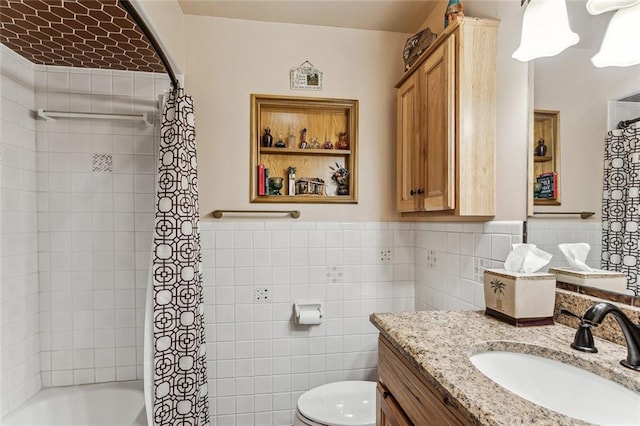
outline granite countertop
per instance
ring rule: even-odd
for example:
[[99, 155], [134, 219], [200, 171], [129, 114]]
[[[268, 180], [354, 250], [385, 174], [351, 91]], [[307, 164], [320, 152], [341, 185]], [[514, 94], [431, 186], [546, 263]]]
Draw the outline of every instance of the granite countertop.
[[369, 319], [391, 343], [433, 384], [446, 392], [468, 411], [473, 423], [487, 425], [535, 424], [540, 425], [583, 425], [588, 423], [554, 412], [517, 396], [493, 382], [474, 367], [469, 358], [471, 354], [491, 350], [500, 350], [524, 352], [543, 356], [581, 367], [617, 382], [640, 393], [640, 373], [621, 366], [618, 361], [626, 358], [626, 348], [602, 339], [594, 338], [599, 353], [590, 354], [572, 350], [570, 346], [576, 330], [563, 325], [556, 325], [532, 327], [516, 327], [500, 322], [477, 311], [421, 311], [398, 313], [373, 313]]

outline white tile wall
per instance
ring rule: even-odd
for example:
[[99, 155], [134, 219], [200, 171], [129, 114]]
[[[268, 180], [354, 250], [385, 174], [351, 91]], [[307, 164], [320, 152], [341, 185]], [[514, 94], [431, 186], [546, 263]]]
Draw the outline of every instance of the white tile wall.
[[[352, 379], [376, 380], [377, 330], [368, 322], [370, 313], [422, 309], [483, 309], [482, 272], [485, 267], [499, 266], [505, 259], [512, 243], [521, 242], [522, 222], [493, 222], [486, 224], [438, 224], [385, 223], [225, 222], [202, 222], [202, 234], [210, 402], [214, 420], [219, 425], [261, 424], [290, 425], [298, 397], [306, 390], [329, 382]], [[321, 326], [302, 327], [292, 324], [292, 308], [294, 300], [317, 299], [323, 302], [325, 317]], [[255, 300], [256, 290], [271, 292], [271, 301], [266, 303]]]
[[1, 273], [0, 294], [0, 417], [13, 410], [41, 388], [39, 355], [38, 318], [39, 299], [38, 294], [38, 247], [36, 198], [36, 150], [35, 121], [31, 114], [34, 104], [34, 72], [32, 64], [0, 44], [0, 197], [1, 201], [0, 248]]
[[[145, 127], [139, 123], [77, 119], [59, 119], [53, 122], [37, 121], [38, 191], [41, 295], [40, 334], [42, 380], [45, 386], [53, 386], [142, 378], [142, 344], [144, 299], [148, 276], [152, 239], [155, 180], [155, 160], [157, 127]], [[154, 112], [160, 91], [169, 86], [167, 76], [144, 73], [37, 66], [35, 71], [37, 108], [94, 112]]]
[[473, 223], [429, 223], [415, 224], [415, 290], [417, 310], [457, 310], [484, 309], [483, 272], [485, 268], [501, 268], [511, 248], [511, 244], [522, 242], [522, 222], [499, 221], [501, 222]]
[[[233, 424], [292, 424], [292, 411], [299, 396], [308, 389], [325, 383], [342, 380], [376, 380], [377, 332], [368, 319], [372, 312], [414, 309], [412, 224], [382, 223], [229, 222], [201, 223], [206, 311], [206, 330], [211, 408], [218, 425]], [[321, 300], [325, 316], [320, 326], [295, 326], [291, 320], [294, 300]], [[266, 290], [270, 295], [268, 303], [256, 301], [256, 292]]]
[[552, 254], [553, 256], [548, 267], [568, 267], [569, 265], [564, 256], [559, 250], [557, 246], [561, 243], [587, 243], [591, 246], [586, 263], [593, 268], [601, 268], [602, 236], [602, 224], [599, 222], [580, 220], [530, 219], [527, 223], [528, 242], [536, 244], [538, 248]]

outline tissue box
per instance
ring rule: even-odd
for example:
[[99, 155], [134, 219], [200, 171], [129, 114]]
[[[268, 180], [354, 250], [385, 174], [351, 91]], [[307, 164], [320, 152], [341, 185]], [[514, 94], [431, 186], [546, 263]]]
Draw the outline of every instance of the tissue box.
[[501, 269], [489, 269], [484, 271], [484, 292], [486, 309], [485, 313], [498, 319], [517, 326], [552, 325], [555, 301], [556, 279], [555, 275], [548, 273], [524, 273], [512, 272]]
[[550, 268], [549, 273], [555, 274], [557, 281], [572, 284], [585, 286], [621, 293], [627, 293], [627, 276], [623, 273], [612, 271], [601, 270], [585, 271], [577, 271], [570, 268]]

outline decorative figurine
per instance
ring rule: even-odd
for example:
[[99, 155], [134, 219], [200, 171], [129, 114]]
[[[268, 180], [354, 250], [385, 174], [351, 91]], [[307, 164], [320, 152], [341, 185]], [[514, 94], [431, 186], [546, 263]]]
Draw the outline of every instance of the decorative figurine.
[[314, 136], [312, 139], [310, 146], [311, 149], [319, 149], [320, 147], [319, 141], [318, 141], [317, 137]]
[[338, 141], [336, 144], [336, 149], [343, 150], [348, 150], [349, 148], [349, 143], [347, 139], [347, 133], [345, 132], [340, 132]]
[[262, 142], [264, 147], [271, 147], [273, 143], [273, 137], [271, 134], [271, 128], [267, 127], [264, 129], [265, 133], [262, 138]]
[[464, 16], [463, 6], [460, 0], [449, 0], [445, 13], [444, 24], [445, 29], [450, 23], [455, 21], [459, 18], [465, 17]]
[[280, 148], [285, 148], [286, 146], [285, 142], [284, 142], [281, 134], [280, 133], [278, 141], [276, 142], [275, 147]]
[[324, 149], [329, 149], [327, 150], [333, 149], [333, 143], [327, 138], [323, 146]]
[[288, 139], [288, 148], [294, 148], [295, 146], [295, 137], [294, 130], [292, 129], [290, 129]]
[[330, 168], [333, 172], [331, 178], [337, 185], [336, 195], [349, 195], [348, 180], [349, 171], [345, 168], [336, 162], [335, 164], [336, 168], [330, 166]]
[[303, 129], [301, 133], [301, 137], [300, 148], [304, 149], [308, 148], [308, 144], [306, 140], [307, 130], [308, 129], [304, 128]]
[[547, 149], [544, 138], [540, 138], [538, 141], [538, 145], [536, 147], [534, 151], [534, 155], [536, 156], [540, 156], [544, 157], [546, 155]]
[[288, 195], [292, 196], [297, 194], [296, 193], [295, 182], [295, 177], [296, 169], [297, 168], [289, 166], [287, 170], [288, 178]]

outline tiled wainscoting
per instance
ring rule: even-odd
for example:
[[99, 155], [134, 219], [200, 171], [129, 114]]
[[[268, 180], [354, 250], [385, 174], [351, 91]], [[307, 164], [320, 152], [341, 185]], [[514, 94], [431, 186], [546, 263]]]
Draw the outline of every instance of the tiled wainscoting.
[[[512, 243], [521, 242], [522, 222], [494, 222], [486, 224], [419, 224], [388, 222], [357, 223], [309, 222], [224, 222], [201, 222], [206, 312], [205, 312], [211, 409], [216, 425], [290, 425], [298, 397], [306, 390], [330, 382], [342, 380], [376, 380], [377, 332], [367, 319], [371, 313], [420, 309], [479, 309], [484, 307], [482, 292], [482, 269], [502, 263]], [[321, 300], [325, 315], [319, 326], [298, 326], [293, 323], [293, 303], [298, 300]]]

